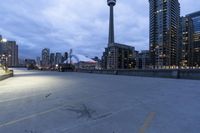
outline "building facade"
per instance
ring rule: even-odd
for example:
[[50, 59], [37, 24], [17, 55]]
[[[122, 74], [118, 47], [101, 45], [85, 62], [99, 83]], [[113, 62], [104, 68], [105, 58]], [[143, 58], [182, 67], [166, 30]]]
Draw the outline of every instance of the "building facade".
[[36, 66], [39, 67], [41, 66], [41, 61], [40, 57], [37, 57], [36, 60]]
[[177, 55], [178, 48], [179, 44], [179, 27], [180, 9], [180, 5], [178, 0], [149, 0], [150, 8], [150, 30], [149, 34], [150, 38], [149, 39], [151, 63], [152, 68], [176, 68], [177, 64], [178, 64]]
[[192, 13], [183, 17], [181, 17], [180, 26], [180, 43], [179, 50], [180, 48], [179, 54], [180, 60], [179, 58], [181, 68], [200, 68], [200, 11], [198, 12]]
[[193, 13], [192, 13], [188, 15], [186, 15], [186, 17], [190, 18], [192, 22], [192, 26], [191, 28], [193, 33], [192, 34], [192, 49], [191, 51], [192, 55], [191, 53], [192, 57], [191, 55], [192, 61], [192, 66], [196, 68], [199, 68], [200, 66], [200, 11], [197, 12]]
[[55, 56], [55, 64], [61, 64], [62, 62], [62, 54], [58, 52], [57, 52]]
[[141, 51], [141, 52], [137, 54], [136, 63], [137, 69], [149, 69], [150, 67], [149, 68], [150, 64], [150, 55], [149, 50], [145, 50]]
[[114, 43], [115, 44], [111, 45], [105, 49], [105, 52], [103, 53], [102, 60], [102, 65], [103, 69], [131, 69], [135, 68], [136, 64], [136, 58], [135, 49], [134, 47], [122, 44]]
[[42, 67], [49, 67], [50, 61], [49, 62], [50, 58], [50, 49], [46, 48], [42, 50]]
[[68, 59], [68, 55], [69, 57], [68, 52], [65, 52], [63, 58], [62, 62], [69, 60]]
[[5, 57], [6, 63], [7, 66], [9, 67], [18, 66], [19, 62], [18, 64], [18, 46], [15, 41], [3, 41], [2, 37], [0, 37], [0, 55]]
[[179, 44], [180, 42], [179, 49], [179, 50], [177, 54], [179, 55], [179, 64], [181, 68], [186, 68], [191, 67], [193, 66], [192, 47], [193, 41], [192, 37], [193, 33], [192, 28], [192, 19], [191, 21], [190, 17], [181, 17], [180, 20], [180, 39]]
[[52, 53], [50, 55], [50, 65], [53, 66], [55, 65], [55, 55], [56, 54]]

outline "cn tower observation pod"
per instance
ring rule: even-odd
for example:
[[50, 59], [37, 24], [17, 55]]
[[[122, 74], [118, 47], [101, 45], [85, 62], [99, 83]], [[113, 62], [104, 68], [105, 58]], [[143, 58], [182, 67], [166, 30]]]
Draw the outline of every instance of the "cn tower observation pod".
[[116, 0], [107, 0], [107, 3], [110, 7], [112, 5], [113, 7], [116, 3]]

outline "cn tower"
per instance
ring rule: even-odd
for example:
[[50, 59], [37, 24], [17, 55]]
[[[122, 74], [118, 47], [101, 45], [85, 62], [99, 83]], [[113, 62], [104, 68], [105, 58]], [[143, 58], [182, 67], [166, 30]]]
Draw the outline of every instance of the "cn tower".
[[114, 44], [114, 17], [113, 13], [114, 15], [113, 7], [115, 6], [116, 2], [116, 0], [107, 0], [107, 3], [110, 8], [110, 13], [109, 28], [109, 33], [108, 42], [108, 46], [111, 46], [109, 45]]

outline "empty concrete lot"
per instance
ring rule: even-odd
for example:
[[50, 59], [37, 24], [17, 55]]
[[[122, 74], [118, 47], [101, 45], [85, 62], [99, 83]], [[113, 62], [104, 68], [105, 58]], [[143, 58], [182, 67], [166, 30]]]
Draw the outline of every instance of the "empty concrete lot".
[[200, 81], [190, 80], [164, 79], [158, 78], [132, 77], [126, 76], [104, 75], [77, 73], [64, 73], [52, 72], [30, 71], [21, 69], [15, 70], [15, 77], [0, 82], [0, 133], [200, 133]]

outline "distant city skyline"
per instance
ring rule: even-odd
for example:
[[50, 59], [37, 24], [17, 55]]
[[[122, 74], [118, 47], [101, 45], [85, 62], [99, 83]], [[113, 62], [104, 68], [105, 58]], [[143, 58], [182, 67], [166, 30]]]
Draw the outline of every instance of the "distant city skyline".
[[[77, 53], [86, 55], [90, 57], [101, 56], [104, 49], [107, 45], [108, 35], [107, 28], [108, 30], [108, 15], [109, 17], [108, 9], [106, 5], [107, 0], [96, 1], [86, 0], [82, 1], [74, 0], [73, 2], [68, 0], [38, 0], [18, 1], [17, 3], [12, 0], [8, 0], [1, 2], [0, 9], [1, 14], [0, 15], [1, 19], [0, 24], [0, 34], [4, 37], [10, 40], [15, 40], [19, 46], [19, 58], [34, 58], [40, 54], [42, 49], [46, 47], [50, 48], [53, 51], [59, 51], [63, 52], [67, 51], [71, 48]], [[124, 1], [117, 0], [118, 4], [115, 8], [115, 26], [116, 42], [125, 43], [135, 47], [138, 51], [149, 49], [149, 5], [148, 0], [134, 0], [136, 1], [128, 0], [122, 0]], [[199, 10], [200, 5], [200, 1], [190, 0], [180, 0], [181, 12], [181, 17]]]

